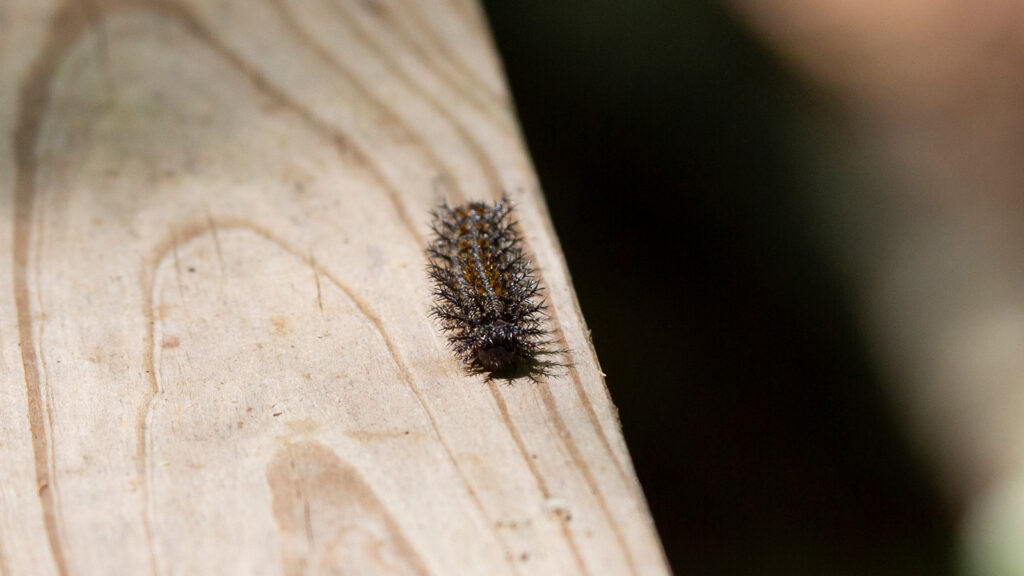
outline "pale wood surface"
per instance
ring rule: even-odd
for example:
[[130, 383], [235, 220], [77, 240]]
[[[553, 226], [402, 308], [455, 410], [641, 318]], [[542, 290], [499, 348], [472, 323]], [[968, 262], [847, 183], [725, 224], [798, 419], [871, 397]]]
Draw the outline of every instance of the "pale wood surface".
[[[522, 141], [481, 11], [471, 0], [85, 1], [1, 0], [0, 5], [0, 474], [0, 574], [663, 574], [667, 569]], [[423, 252], [431, 209], [441, 200], [496, 199], [505, 190], [518, 205], [518, 218], [549, 292], [556, 334], [570, 351], [572, 368], [545, 382], [490, 383], [463, 375], [428, 316], [429, 293]]]

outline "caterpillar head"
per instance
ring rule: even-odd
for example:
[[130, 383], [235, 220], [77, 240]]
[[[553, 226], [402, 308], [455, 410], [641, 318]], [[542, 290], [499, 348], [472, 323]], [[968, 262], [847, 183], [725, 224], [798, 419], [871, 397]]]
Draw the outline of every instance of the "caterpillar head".
[[520, 344], [514, 329], [503, 320], [498, 319], [481, 327], [475, 338], [479, 344], [476, 348], [476, 361], [488, 371], [502, 371], [514, 367], [519, 352]]

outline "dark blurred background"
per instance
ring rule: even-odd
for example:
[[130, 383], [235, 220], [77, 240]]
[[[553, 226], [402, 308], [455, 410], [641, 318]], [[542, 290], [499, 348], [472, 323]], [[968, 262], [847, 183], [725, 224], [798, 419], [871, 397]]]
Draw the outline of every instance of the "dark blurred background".
[[847, 288], [818, 245], [805, 205], [809, 190], [822, 184], [818, 174], [829, 169], [817, 152], [816, 134], [836, 128], [827, 99], [801, 85], [720, 6], [708, 0], [559, 0], [485, 0], [485, 6], [558, 235], [641, 481], [670, 563], [677, 574], [740, 574], [937, 575], [953, 573], [953, 518], [921, 462], [910, 449], [867, 353]]

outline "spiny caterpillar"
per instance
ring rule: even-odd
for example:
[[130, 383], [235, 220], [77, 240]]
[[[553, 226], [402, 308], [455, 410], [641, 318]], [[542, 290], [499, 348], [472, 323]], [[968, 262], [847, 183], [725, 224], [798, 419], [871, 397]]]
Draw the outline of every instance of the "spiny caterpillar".
[[533, 379], [545, 373], [545, 368], [556, 364], [538, 361], [540, 357], [553, 353], [547, 347], [544, 306], [540, 301], [541, 291], [528, 258], [524, 255], [521, 238], [510, 215], [512, 207], [508, 197], [492, 205], [477, 202], [451, 207], [446, 204], [433, 214], [432, 228], [434, 236], [427, 249], [428, 273], [434, 284], [432, 314], [448, 337], [449, 345], [469, 373], [505, 377], [525, 374]]

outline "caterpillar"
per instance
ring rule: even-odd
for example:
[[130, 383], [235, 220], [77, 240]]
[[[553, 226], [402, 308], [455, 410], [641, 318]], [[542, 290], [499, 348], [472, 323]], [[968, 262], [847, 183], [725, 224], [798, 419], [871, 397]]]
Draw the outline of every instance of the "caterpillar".
[[432, 229], [433, 236], [427, 248], [428, 274], [433, 283], [433, 304], [430, 311], [447, 337], [449, 345], [467, 373], [510, 378], [525, 375], [535, 379], [555, 363], [542, 361], [542, 357], [552, 353], [545, 324], [547, 318], [542, 300], [542, 290], [536, 278], [532, 264], [524, 253], [521, 237], [511, 215], [513, 205], [506, 196], [494, 204], [474, 202], [452, 207], [445, 204], [433, 213]]

